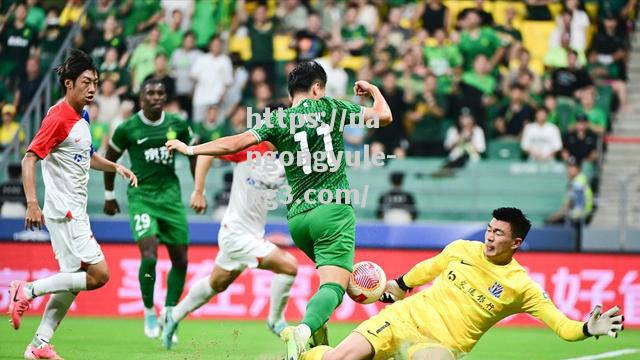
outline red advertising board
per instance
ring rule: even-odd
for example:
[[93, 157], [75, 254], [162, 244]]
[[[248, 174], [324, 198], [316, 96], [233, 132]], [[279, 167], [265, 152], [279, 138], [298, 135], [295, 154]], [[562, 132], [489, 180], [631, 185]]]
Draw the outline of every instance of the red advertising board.
[[[522, 253], [517, 255], [518, 261], [527, 268], [532, 278], [540, 283], [562, 312], [577, 320], [584, 320], [594, 305], [603, 304], [605, 308], [618, 304], [623, 309], [626, 326], [640, 327], [640, 255], [540, 253]], [[139, 290], [138, 277], [139, 254], [136, 246], [127, 244], [106, 244], [102, 246], [110, 268], [110, 282], [102, 289], [81, 293], [70, 310], [70, 316], [141, 316], [143, 308]], [[200, 318], [223, 318], [246, 319], [267, 318], [272, 273], [261, 270], [248, 270], [225, 292], [219, 295], [191, 315]], [[32, 279], [41, 278], [57, 272], [57, 264], [49, 243], [0, 243], [0, 312], [6, 312], [9, 302], [7, 288], [12, 279]], [[383, 268], [390, 279], [407, 271], [413, 264], [435, 255], [435, 251], [379, 249], [357, 249], [355, 261], [368, 260], [376, 262]], [[301, 318], [308, 300], [318, 286], [318, 279], [313, 265], [298, 249], [290, 249], [300, 263], [299, 273], [292, 289], [286, 317], [293, 320]], [[212, 268], [218, 248], [211, 246], [192, 246], [189, 250], [189, 268], [187, 282], [187, 288], [196, 280], [208, 275]], [[360, 321], [378, 312], [384, 304], [359, 305], [346, 298], [334, 314], [334, 321]], [[158, 307], [162, 307], [166, 288], [166, 276], [171, 264], [163, 248], [158, 262], [155, 298]], [[504, 320], [502, 324], [522, 326], [540, 324], [528, 315], [517, 315]], [[46, 298], [36, 298], [30, 313], [41, 313], [45, 306]]]

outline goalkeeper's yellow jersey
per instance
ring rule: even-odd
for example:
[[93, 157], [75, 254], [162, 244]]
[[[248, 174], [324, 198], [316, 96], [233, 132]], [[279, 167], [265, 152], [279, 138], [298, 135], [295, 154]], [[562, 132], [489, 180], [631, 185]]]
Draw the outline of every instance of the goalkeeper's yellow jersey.
[[406, 304], [403, 308], [410, 312], [410, 316], [416, 325], [440, 343], [463, 352], [469, 352], [484, 333], [503, 318], [518, 313], [527, 313], [541, 320], [563, 339], [570, 341], [582, 340], [586, 337], [582, 332], [583, 323], [569, 319], [554, 305], [538, 284], [530, 278], [523, 267], [514, 258], [509, 264], [502, 266], [489, 262], [484, 255], [484, 244], [476, 241], [457, 240], [449, 245], [439, 254], [414, 266], [403, 278], [406, 285], [413, 288], [435, 280], [432, 286], [404, 300]]

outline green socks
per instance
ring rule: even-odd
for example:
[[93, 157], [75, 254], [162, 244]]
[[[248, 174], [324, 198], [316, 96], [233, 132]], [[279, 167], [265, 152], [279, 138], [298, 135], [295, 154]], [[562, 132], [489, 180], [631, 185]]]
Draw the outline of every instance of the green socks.
[[183, 291], [185, 283], [187, 268], [185, 267], [172, 267], [168, 274], [168, 279], [167, 292], [165, 300], [165, 307], [170, 306], [175, 306], [178, 302]]
[[157, 258], [142, 258], [141, 261], [139, 271], [139, 276], [140, 288], [144, 305], [148, 309], [153, 308], [154, 304], [154, 287], [156, 276], [156, 269]]
[[302, 323], [308, 325], [312, 334], [319, 330], [329, 319], [334, 310], [339, 306], [342, 301], [345, 291], [338, 283], [326, 283], [321, 285], [317, 292], [310, 300], [306, 308], [306, 311]]

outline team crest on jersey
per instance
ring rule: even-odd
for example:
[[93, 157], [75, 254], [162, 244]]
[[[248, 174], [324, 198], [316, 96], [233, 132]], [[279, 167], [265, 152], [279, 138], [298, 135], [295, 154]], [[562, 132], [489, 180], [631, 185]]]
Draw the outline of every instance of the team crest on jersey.
[[172, 140], [177, 138], [177, 133], [171, 128], [169, 128], [166, 134], [166, 136], [168, 140]]
[[497, 281], [488, 289], [489, 291], [489, 292], [497, 298], [501, 298], [500, 297], [504, 289]]

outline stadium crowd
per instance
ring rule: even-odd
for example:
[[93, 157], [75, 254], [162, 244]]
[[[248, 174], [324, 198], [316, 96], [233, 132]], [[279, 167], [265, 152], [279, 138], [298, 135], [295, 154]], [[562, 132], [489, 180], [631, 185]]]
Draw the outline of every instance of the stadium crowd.
[[[598, 145], [611, 127], [617, 112], [629, 110], [626, 100], [627, 61], [637, 0], [597, 0], [457, 1], [425, 0], [284, 1], [96, 0], [83, 16], [84, 0], [67, 0], [63, 7], [42, 7], [40, 0], [1, 2], [0, 65], [0, 98], [3, 120], [0, 131], [3, 148], [19, 130], [15, 125], [26, 108], [72, 24], [80, 21], [83, 31], [73, 39], [74, 45], [92, 55], [100, 70], [100, 92], [90, 110], [94, 146], [104, 152], [110, 132], [137, 109], [136, 98], [141, 82], [150, 77], [162, 80], [170, 97], [166, 110], [182, 114], [202, 142], [245, 130], [248, 108], [254, 113], [289, 104], [285, 78], [297, 61], [318, 60], [328, 74], [327, 95], [360, 102], [351, 89], [354, 79], [366, 79], [378, 85], [389, 103], [395, 120], [390, 127], [381, 130], [350, 126], [343, 131], [347, 150], [365, 149], [405, 157], [439, 156], [447, 159], [434, 176], [448, 176], [468, 162], [501, 156], [503, 147], [515, 147], [514, 158], [542, 162], [554, 159], [592, 164], [597, 178]], [[527, 42], [523, 32], [543, 26], [548, 38]]]

